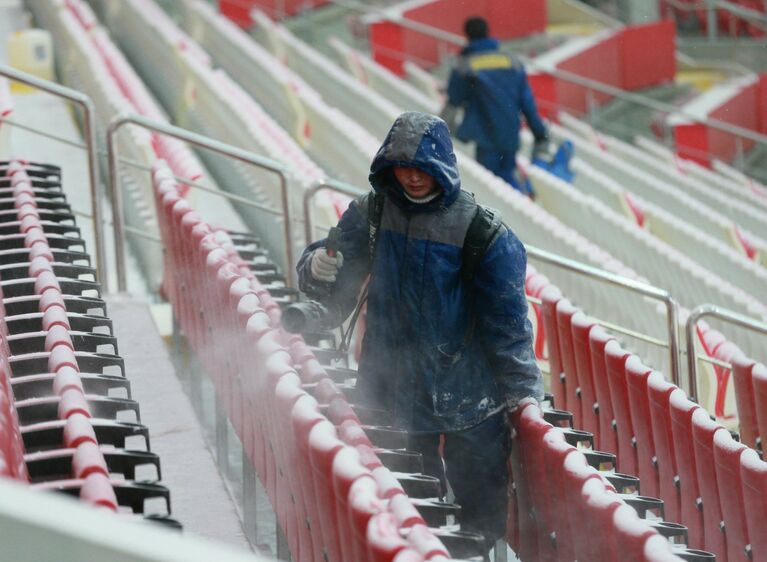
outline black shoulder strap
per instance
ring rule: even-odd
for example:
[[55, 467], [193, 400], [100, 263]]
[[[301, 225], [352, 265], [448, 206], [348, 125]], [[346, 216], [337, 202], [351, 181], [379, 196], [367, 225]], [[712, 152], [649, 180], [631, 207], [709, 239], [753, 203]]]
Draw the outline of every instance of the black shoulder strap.
[[471, 284], [486, 252], [502, 224], [499, 213], [490, 208], [478, 204], [473, 218], [468, 229], [464, 240], [462, 256], [462, 266], [461, 273], [463, 281], [467, 284]]
[[368, 215], [369, 237], [369, 254], [370, 260], [372, 263], [378, 232], [380, 226], [383, 212], [385, 198], [384, 194], [374, 190], [368, 198]]

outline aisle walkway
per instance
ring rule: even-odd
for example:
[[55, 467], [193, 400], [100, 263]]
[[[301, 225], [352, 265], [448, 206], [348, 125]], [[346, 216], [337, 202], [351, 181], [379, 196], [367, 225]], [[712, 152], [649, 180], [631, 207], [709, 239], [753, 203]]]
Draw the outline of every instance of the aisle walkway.
[[218, 471], [213, 457], [205, 442], [202, 429], [175, 373], [162, 338], [158, 332], [147, 305], [143, 301], [130, 297], [115, 295], [107, 298], [109, 316], [114, 320], [115, 330], [126, 365], [126, 373], [132, 384], [133, 398], [139, 402], [142, 422], [149, 428], [152, 450], [160, 456], [163, 482], [171, 491], [171, 503], [174, 517], [183, 524], [186, 533], [220, 541], [245, 549], [250, 549], [233, 502]]

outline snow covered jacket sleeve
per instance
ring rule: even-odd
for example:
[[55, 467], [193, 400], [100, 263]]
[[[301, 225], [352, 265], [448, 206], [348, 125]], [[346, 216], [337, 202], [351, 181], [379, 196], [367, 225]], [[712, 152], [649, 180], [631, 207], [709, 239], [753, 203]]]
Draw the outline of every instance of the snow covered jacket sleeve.
[[524, 285], [526, 265], [526, 255], [524, 247], [517, 237], [505, 227], [488, 249], [474, 280], [476, 325], [479, 337], [498, 386], [509, 407], [515, 407], [523, 398], [531, 397], [541, 401], [544, 395], [542, 379], [533, 350], [532, 326], [527, 316], [527, 304]]

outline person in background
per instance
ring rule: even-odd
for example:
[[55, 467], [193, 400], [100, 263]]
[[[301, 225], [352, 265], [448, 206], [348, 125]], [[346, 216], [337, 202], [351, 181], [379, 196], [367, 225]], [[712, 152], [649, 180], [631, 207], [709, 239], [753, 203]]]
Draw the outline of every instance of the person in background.
[[[526, 397], [543, 400], [543, 384], [532, 346], [532, 328], [528, 319], [525, 292], [526, 253], [518, 237], [495, 215], [476, 203], [472, 195], [463, 190], [447, 124], [435, 115], [408, 111], [397, 118], [371, 164], [369, 179], [373, 190], [353, 201], [338, 223], [341, 233], [336, 252], [326, 251], [327, 238], [308, 245], [297, 266], [300, 289], [338, 315], [329, 325], [339, 325], [366, 299], [359, 294], [368, 276], [366, 329], [359, 364], [357, 386], [362, 404], [391, 412], [396, 426], [409, 432], [409, 448], [422, 453], [425, 472], [440, 479], [444, 495], [448, 481], [460, 506], [463, 529], [484, 534], [488, 551], [494, 542], [505, 535], [510, 441], [507, 413]], [[440, 436], [444, 436], [444, 464], [439, 452]]]
[[[462, 49], [456, 65], [451, 72], [447, 87], [447, 102], [441, 114], [456, 137], [463, 142], [476, 142], [476, 161], [523, 193], [529, 190], [516, 170], [516, 154], [519, 148], [520, 112], [525, 119], [535, 138], [534, 155], [544, 152], [548, 143], [548, 131], [537, 110], [533, 94], [523, 65], [512, 57], [499, 51], [499, 41], [490, 37], [487, 21], [479, 16], [465, 20], [464, 31], [469, 43]], [[459, 109], [463, 109], [463, 118], [456, 130], [455, 123]]]

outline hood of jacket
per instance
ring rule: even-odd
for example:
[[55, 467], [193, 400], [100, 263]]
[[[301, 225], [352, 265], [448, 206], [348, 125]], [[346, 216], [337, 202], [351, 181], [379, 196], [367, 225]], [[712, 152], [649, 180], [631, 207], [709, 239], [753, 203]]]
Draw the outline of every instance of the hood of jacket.
[[[457, 198], [460, 193], [461, 185], [457, 162], [447, 124], [437, 116], [420, 112], [405, 112], [396, 119], [371, 164], [369, 179], [374, 191], [386, 193], [401, 209], [408, 211], [424, 211], [451, 205]], [[428, 203], [414, 203], [406, 198], [402, 186], [394, 179], [393, 168], [398, 167], [414, 167], [431, 175], [442, 189], [442, 193], [436, 198]]]

